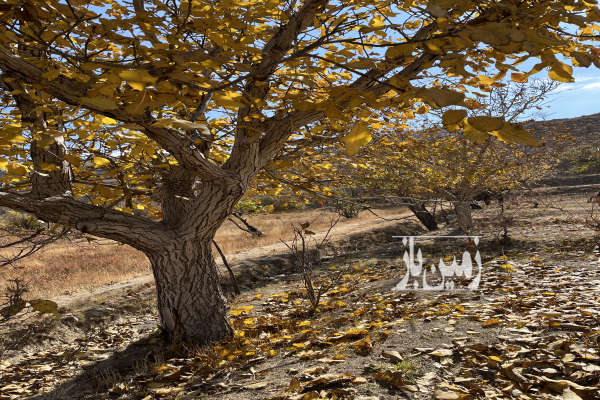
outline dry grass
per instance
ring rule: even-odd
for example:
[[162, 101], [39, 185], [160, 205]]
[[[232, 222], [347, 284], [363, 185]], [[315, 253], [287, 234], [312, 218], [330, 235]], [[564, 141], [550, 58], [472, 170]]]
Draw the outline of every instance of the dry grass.
[[[235, 225], [228, 221], [225, 222], [217, 233], [215, 240], [226, 254], [232, 254], [276, 243], [281, 240], [289, 240], [293, 238], [292, 224], [309, 222], [311, 230], [315, 232], [326, 231], [330, 226], [330, 218], [337, 218], [337, 213], [325, 209], [310, 210], [263, 215], [248, 216], [248, 222], [262, 231], [265, 236], [258, 238], [253, 236], [238, 229]], [[363, 210], [358, 218], [350, 219], [341, 218], [335, 229], [337, 231], [343, 231], [345, 225], [377, 219], [372, 213]], [[384, 210], [376, 210], [377, 214], [383, 217], [390, 217], [397, 216], [405, 209], [391, 208]]]
[[[85, 240], [68, 241], [64, 240], [51, 245], [41, 250], [14, 266], [0, 269], [0, 290], [7, 286], [9, 279], [17, 277], [24, 279], [30, 288], [27, 298], [51, 297], [80, 290], [87, 290], [113, 282], [117, 282], [151, 273], [148, 261], [144, 254], [130, 247], [102, 240], [89, 243]], [[216, 241], [226, 254], [233, 254], [276, 243], [282, 239], [288, 241], [293, 235], [290, 223], [310, 222], [312, 230], [316, 232], [323, 231], [329, 228], [330, 219], [337, 217], [335, 213], [322, 209], [311, 210], [264, 215], [249, 216], [247, 220], [264, 233], [264, 237], [258, 238], [242, 231], [229, 221], [225, 222], [217, 234]], [[370, 212], [362, 212], [357, 219], [341, 219], [335, 230], [340, 233], [349, 224], [378, 219]], [[400, 209], [377, 210], [382, 217], [397, 216], [404, 211]], [[8, 256], [10, 250], [1, 250], [0, 256]]]
[[27, 298], [50, 297], [83, 289], [87, 289], [145, 274], [150, 273], [149, 263], [142, 253], [128, 246], [111, 243], [103, 244], [95, 244], [79, 241], [72, 242], [64, 241], [46, 247], [12, 267], [5, 267], [0, 272], [0, 288], [6, 286], [6, 280], [15, 277], [19, 277], [27, 283], [29, 290]]

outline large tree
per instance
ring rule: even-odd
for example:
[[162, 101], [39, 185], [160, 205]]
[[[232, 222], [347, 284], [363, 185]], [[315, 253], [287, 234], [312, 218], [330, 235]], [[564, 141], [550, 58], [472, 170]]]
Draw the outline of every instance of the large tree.
[[[463, 90], [467, 85], [484, 87], [510, 73], [517, 81], [548, 67], [551, 79], [572, 81], [570, 64], [600, 66], [599, 51], [592, 44], [600, 15], [594, 1], [529, 1], [515, 0], [449, 1], [403, 0], [283, 1], [142, 0], [122, 1], [74, 0], [11, 0], [0, 5], [0, 88], [4, 107], [0, 116], [2, 166], [6, 169], [0, 205], [32, 213], [39, 218], [133, 246], [147, 254], [155, 275], [161, 324], [172, 340], [193, 339], [203, 342], [225, 338], [231, 334], [211, 248], [212, 237], [260, 171], [282, 155], [300, 148], [313, 148], [340, 137], [351, 154], [370, 140], [369, 124], [379, 124], [380, 111], [408, 113], [417, 98], [436, 108], [452, 104], [468, 107]], [[459, 87], [449, 89], [439, 75], [458, 77]], [[525, 60], [538, 59], [533, 67]]]

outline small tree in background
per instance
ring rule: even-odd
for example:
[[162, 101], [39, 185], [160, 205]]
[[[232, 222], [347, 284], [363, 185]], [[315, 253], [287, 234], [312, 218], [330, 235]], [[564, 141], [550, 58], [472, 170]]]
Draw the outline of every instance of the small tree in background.
[[[439, 201], [450, 202], [455, 210], [459, 227], [465, 232], [471, 231], [473, 226], [471, 208], [472, 200], [498, 198], [501, 192], [526, 186], [546, 176], [557, 161], [556, 153], [547, 148], [541, 148], [539, 141], [530, 136], [521, 135], [521, 144], [508, 143], [501, 129], [513, 130], [513, 121], [530, 113], [541, 109], [549, 93], [558, 85], [550, 81], [535, 81], [530, 84], [498, 84], [490, 89], [488, 96], [473, 104], [470, 113], [456, 109], [427, 110], [420, 122], [422, 130], [393, 130], [380, 133], [374, 144], [363, 150], [357, 160], [368, 167], [352, 169], [355, 184], [369, 187], [373, 193], [392, 195], [409, 208], [428, 230], [437, 230], [437, 223], [431, 210], [426, 207], [428, 203], [435, 206]], [[540, 138], [540, 140], [552, 140], [552, 138]]]

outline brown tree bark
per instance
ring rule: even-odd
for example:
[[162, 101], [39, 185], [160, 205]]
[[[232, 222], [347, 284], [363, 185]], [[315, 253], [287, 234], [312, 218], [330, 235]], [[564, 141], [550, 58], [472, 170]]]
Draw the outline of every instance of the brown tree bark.
[[231, 214], [234, 206], [243, 193], [242, 188], [206, 182], [198, 182], [194, 174], [187, 169], [175, 167], [164, 175], [161, 190], [161, 208], [163, 212], [162, 225], [173, 232], [174, 240], [161, 240], [155, 247], [144, 251], [151, 263], [156, 283], [158, 306], [162, 326], [170, 341], [193, 341], [203, 344], [231, 337], [232, 331], [226, 319], [226, 299], [222, 291], [219, 276], [212, 251], [212, 242], [218, 228]]
[[146, 252], [151, 263], [155, 279], [158, 299], [158, 309], [163, 330], [171, 342], [186, 341], [195, 341], [202, 344], [227, 338], [231, 336], [232, 330], [226, 319], [226, 301], [220, 286], [219, 278], [211, 247], [212, 237], [201, 237], [178, 241], [161, 246], [159, 250]]
[[[45, 137], [49, 143], [45, 146], [39, 142], [33, 142], [30, 149], [31, 158], [34, 164], [34, 171], [31, 176], [32, 190], [32, 195], [37, 198], [43, 198], [63, 194], [71, 190], [72, 176], [69, 164], [64, 159], [66, 151], [63, 136], [51, 137]], [[41, 166], [45, 164], [54, 166], [54, 170], [44, 170]]]
[[408, 207], [411, 211], [426, 228], [429, 231], [434, 231], [438, 229], [438, 225], [435, 219], [435, 216], [429, 212], [426, 208], [423, 202], [412, 201], [408, 205]]
[[461, 201], [463, 200], [454, 202], [455, 211], [459, 228], [466, 234], [471, 233], [473, 226], [472, 212], [470, 204], [470, 201]]

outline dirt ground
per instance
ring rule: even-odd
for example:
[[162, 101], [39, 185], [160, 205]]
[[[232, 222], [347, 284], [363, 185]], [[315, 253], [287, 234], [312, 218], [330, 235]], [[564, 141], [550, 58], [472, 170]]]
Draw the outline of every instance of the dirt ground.
[[[232, 341], [202, 348], [167, 347], [160, 339], [152, 281], [128, 281], [80, 297], [60, 298], [60, 316], [28, 312], [0, 326], [0, 399], [320, 399], [570, 399], [600, 399], [600, 305], [599, 238], [590, 226], [599, 210], [586, 201], [586, 194], [575, 191], [552, 194], [543, 189], [505, 201], [502, 216], [498, 204], [475, 212], [482, 266], [478, 290], [392, 291], [407, 272], [401, 240], [392, 236], [424, 234], [414, 221], [387, 222], [338, 233], [325, 261], [316, 269], [316, 284], [329, 286], [316, 311], [311, 313], [302, 282], [288, 256], [274, 248], [238, 256], [232, 264], [244, 293], [232, 301], [229, 318], [236, 335]], [[427, 265], [461, 255], [465, 248], [476, 250], [466, 242], [422, 238], [418, 244]], [[456, 234], [451, 222], [433, 235]], [[510, 239], [501, 238], [506, 225]]]

